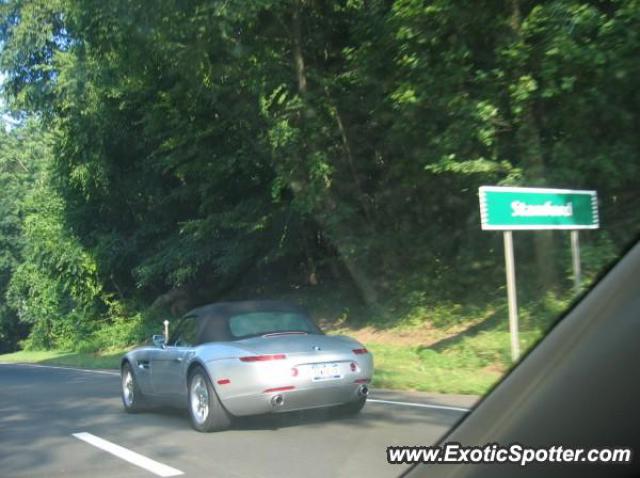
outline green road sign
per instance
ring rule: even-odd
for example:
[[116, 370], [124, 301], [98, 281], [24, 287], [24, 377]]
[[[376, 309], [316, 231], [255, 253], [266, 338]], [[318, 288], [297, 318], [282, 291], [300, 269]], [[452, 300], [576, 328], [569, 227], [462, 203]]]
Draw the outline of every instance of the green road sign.
[[536, 230], [559, 229], [571, 230], [582, 229], [597, 229], [599, 225], [597, 202], [597, 196], [595, 191], [585, 191], [553, 189], [482, 186], [479, 191], [482, 230]]
[[482, 186], [479, 191], [482, 230], [502, 230], [504, 238], [505, 270], [506, 275], [511, 345], [511, 355], [514, 362], [519, 358], [520, 352], [519, 342], [515, 264], [513, 248], [513, 230], [536, 230], [559, 229], [571, 230], [571, 240], [572, 258], [576, 291], [580, 291], [580, 270], [578, 229], [598, 229], [599, 223], [596, 192], [558, 189], [525, 188]]

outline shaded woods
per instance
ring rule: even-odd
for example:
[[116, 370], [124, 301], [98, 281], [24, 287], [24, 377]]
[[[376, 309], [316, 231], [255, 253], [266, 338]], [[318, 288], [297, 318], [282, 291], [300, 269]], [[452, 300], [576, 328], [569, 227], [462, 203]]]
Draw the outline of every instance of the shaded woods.
[[[297, 289], [336, 302], [335, 291], [345, 291], [345, 307], [362, 307], [361, 320], [395, 320], [414, 308], [444, 301], [502, 301], [504, 293], [500, 236], [480, 231], [476, 188], [484, 184], [595, 188], [601, 199], [602, 231], [584, 235], [584, 269], [592, 274], [615, 255], [638, 226], [640, 154], [638, 79], [640, 75], [640, 3], [636, 1], [480, 1], [356, 0], [156, 1], [139, 1], [19, 0], [0, 4], [4, 106], [14, 119], [0, 139], [0, 350], [11, 350], [28, 335], [25, 347], [99, 348], [109, 343], [127, 344], [139, 340], [151, 318], [180, 313], [192, 306], [230, 297], [283, 296]], [[517, 238], [520, 264], [532, 276], [523, 289], [569, 290], [568, 239], [560, 234], [531, 234]]]

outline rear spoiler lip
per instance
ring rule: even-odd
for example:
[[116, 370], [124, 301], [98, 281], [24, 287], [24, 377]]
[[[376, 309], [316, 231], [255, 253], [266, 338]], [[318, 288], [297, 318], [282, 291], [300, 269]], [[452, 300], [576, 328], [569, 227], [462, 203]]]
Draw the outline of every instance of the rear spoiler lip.
[[282, 332], [274, 332], [261, 335], [261, 337], [265, 338], [281, 336], [290, 335], [309, 335], [309, 333], [308, 332], [300, 331], [284, 331]]

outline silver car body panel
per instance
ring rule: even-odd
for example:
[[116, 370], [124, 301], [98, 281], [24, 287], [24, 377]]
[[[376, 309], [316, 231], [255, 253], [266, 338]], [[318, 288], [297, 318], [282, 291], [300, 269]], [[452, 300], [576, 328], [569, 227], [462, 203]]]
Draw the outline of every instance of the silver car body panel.
[[[238, 416], [291, 411], [338, 405], [358, 400], [360, 388], [371, 380], [373, 373], [373, 360], [370, 353], [355, 353], [354, 350], [365, 349], [360, 343], [349, 337], [318, 334], [282, 333], [262, 336], [233, 341], [205, 343], [197, 346], [144, 346], [128, 352], [122, 359], [132, 364], [137, 382], [143, 394], [164, 403], [185, 407], [187, 402], [187, 382], [191, 367], [198, 365], [205, 369], [221, 402], [230, 413]], [[273, 355], [286, 357], [272, 360], [250, 362], [239, 360], [243, 357]], [[272, 398], [277, 395], [282, 397], [282, 403], [275, 407]], [[317, 375], [328, 370], [331, 374], [321, 377]]]

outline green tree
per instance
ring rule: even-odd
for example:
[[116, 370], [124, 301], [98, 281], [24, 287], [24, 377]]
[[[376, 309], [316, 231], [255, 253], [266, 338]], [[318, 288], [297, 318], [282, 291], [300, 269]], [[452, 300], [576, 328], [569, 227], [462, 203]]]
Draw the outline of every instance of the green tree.
[[[4, 96], [15, 116], [40, 118], [50, 137], [50, 160], [38, 172], [31, 192], [19, 194], [22, 213], [9, 213], [3, 241], [21, 234], [23, 245], [0, 264], [14, 312], [43, 328], [36, 335], [60, 342], [72, 327], [85, 333], [151, 305], [165, 305], [176, 314], [187, 307], [224, 297], [252, 276], [276, 277], [273, 288], [288, 289], [288, 271], [303, 271], [309, 285], [332, 280], [355, 287], [364, 303], [375, 309], [429, 296], [439, 299], [483, 291], [487, 297], [497, 293], [500, 263], [496, 237], [480, 232], [476, 191], [481, 184], [541, 185], [592, 188], [601, 192], [603, 221], [612, 224], [611, 241], [622, 244], [638, 204], [639, 148], [637, 130], [640, 6], [639, 1], [525, 0], [463, 2], [408, 0], [274, 0], [217, 2], [164, 0], [153, 3], [123, 1], [25, 0], [1, 3], [1, 67], [5, 74]], [[535, 241], [538, 252], [524, 258], [524, 267], [534, 267], [548, 248], [544, 239]], [[9, 195], [3, 204], [14, 211]], [[567, 287], [559, 278], [552, 287]]]

